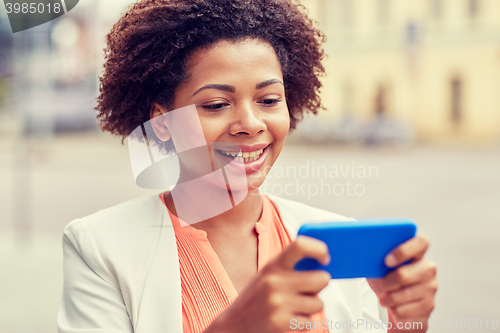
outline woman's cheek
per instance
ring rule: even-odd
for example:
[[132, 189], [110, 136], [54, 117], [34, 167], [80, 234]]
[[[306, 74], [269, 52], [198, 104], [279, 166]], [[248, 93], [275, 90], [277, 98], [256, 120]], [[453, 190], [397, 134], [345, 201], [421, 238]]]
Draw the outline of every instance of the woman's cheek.
[[275, 118], [271, 126], [271, 129], [274, 139], [275, 142], [282, 145], [289, 131], [290, 127], [290, 117], [288, 113], [288, 110], [285, 112], [280, 113], [278, 117]]
[[218, 138], [224, 133], [224, 129], [222, 125], [225, 123], [221, 120], [216, 118], [208, 119], [206, 118], [208, 117], [200, 117], [200, 121], [204, 136], [207, 143], [208, 144], [212, 142], [218, 141]]

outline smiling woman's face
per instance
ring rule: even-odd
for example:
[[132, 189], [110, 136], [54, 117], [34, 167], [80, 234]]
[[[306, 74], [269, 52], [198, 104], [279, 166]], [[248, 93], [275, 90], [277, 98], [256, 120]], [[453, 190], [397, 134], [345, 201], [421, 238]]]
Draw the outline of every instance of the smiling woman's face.
[[273, 48], [267, 43], [254, 39], [249, 39], [239, 42], [222, 41], [196, 52], [190, 57], [188, 64], [190, 79], [178, 89], [171, 110], [195, 104], [207, 144], [208, 143], [219, 142], [228, 142], [239, 146], [242, 152], [241, 157], [235, 156], [234, 148], [224, 148], [215, 144], [214, 158], [222, 159], [226, 164], [234, 159], [244, 165], [250, 190], [258, 188], [264, 180], [267, 172], [274, 163], [280, 153], [290, 126], [290, 120], [286, 102], [281, 67]]

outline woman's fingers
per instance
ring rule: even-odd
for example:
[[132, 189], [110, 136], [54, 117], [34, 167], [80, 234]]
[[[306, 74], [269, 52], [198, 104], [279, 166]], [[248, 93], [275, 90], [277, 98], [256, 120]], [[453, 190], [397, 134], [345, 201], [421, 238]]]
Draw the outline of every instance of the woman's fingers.
[[410, 261], [410, 263], [400, 266], [383, 278], [379, 279], [371, 279], [367, 280], [371, 287], [377, 295], [380, 300], [381, 304], [389, 308], [398, 321], [402, 321], [409, 320], [415, 322], [422, 322], [426, 327], [428, 318], [434, 307], [435, 294], [437, 290], [436, 270], [436, 264], [424, 257], [425, 253], [429, 246], [429, 242], [427, 238], [423, 236], [419, 236], [413, 238], [399, 246], [386, 257], [386, 265], [392, 267], [397, 266], [405, 262]]
[[427, 286], [423, 284], [416, 284], [405, 288], [384, 294], [380, 299], [381, 305], [388, 307], [394, 307], [402, 304], [411, 302], [419, 300], [423, 298], [427, 290]]
[[290, 278], [286, 280], [285, 284], [282, 287], [288, 290], [293, 290], [299, 293], [310, 294], [316, 294], [326, 287], [331, 280], [331, 276], [328, 272], [320, 270], [314, 270], [316, 271], [292, 272], [290, 274]]
[[[331, 275], [327, 272], [322, 270], [306, 271], [295, 271], [294, 267], [297, 262], [304, 258], [313, 258], [324, 264], [328, 263], [330, 259], [327, 246], [324, 242], [307, 236], [298, 236], [296, 240], [283, 250], [282, 253], [266, 266], [261, 272], [268, 275], [267, 279], [272, 288], [292, 291], [297, 293], [312, 294], [316, 294], [326, 287], [331, 279]], [[278, 281], [278, 283], [273, 282]]]
[[307, 257], [312, 258], [325, 265], [329, 263], [330, 259], [327, 246], [324, 242], [308, 236], [298, 236], [296, 240], [283, 250], [281, 254], [276, 259], [276, 264], [280, 265], [283, 268], [293, 270], [294, 266], [299, 260]]
[[[330, 260], [327, 247], [325, 243], [316, 239], [305, 236], [298, 236], [296, 240], [288, 246], [274, 259], [267, 264], [259, 273], [256, 284], [248, 290], [248, 295], [264, 299], [263, 303], [259, 309], [266, 316], [270, 326], [282, 329], [284, 331], [295, 329], [305, 328], [310, 321], [309, 315], [319, 312], [323, 309], [323, 302], [315, 295], [328, 285], [331, 277], [328, 272], [320, 270], [299, 272], [294, 270], [295, 263], [306, 257], [315, 259], [326, 265]], [[242, 302], [246, 295], [241, 294], [235, 303]]]
[[390, 273], [382, 280], [382, 284], [384, 291], [389, 292], [394, 291], [413, 284], [424, 281], [428, 281], [435, 278], [436, 274], [436, 264], [428, 259], [423, 259], [416, 262], [402, 266]]
[[309, 316], [322, 310], [323, 308], [323, 302], [318, 297], [310, 296], [300, 295], [292, 298], [289, 302], [289, 304], [293, 310], [294, 313], [301, 315]]
[[[293, 329], [302, 328], [304, 330], [308, 327], [315, 327], [307, 324], [311, 323], [310, 317], [311, 315], [320, 311], [323, 309], [323, 303], [318, 297], [310, 296], [300, 295], [292, 298], [287, 302], [287, 304], [292, 312], [291, 315], [292, 319], [290, 321], [286, 331]], [[300, 322], [302, 324], [297, 324]]]
[[429, 246], [429, 241], [427, 237], [422, 235], [414, 237], [400, 245], [395, 249], [388, 254], [385, 259], [385, 264], [389, 267], [394, 267], [399, 265], [409, 260], [420, 260], [424, 255]]
[[425, 318], [429, 318], [430, 314], [434, 308], [434, 299], [429, 300], [423, 299], [412, 302], [403, 304], [399, 306], [393, 307], [392, 306], [391, 310], [396, 317], [401, 320], [410, 319], [421, 318], [419, 319]]

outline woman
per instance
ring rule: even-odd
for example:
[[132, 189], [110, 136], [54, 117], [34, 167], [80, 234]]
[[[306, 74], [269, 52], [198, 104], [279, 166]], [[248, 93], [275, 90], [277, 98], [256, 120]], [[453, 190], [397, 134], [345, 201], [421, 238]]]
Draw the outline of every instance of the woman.
[[[131, 6], [107, 36], [106, 63], [97, 105], [102, 129], [126, 138], [143, 124], [150, 146], [179, 153], [179, 146], [196, 135], [171, 120], [173, 113], [185, 115], [194, 110], [195, 118], [187, 121], [187, 126], [200, 124], [207, 147], [210, 172], [196, 162], [197, 154], [180, 155], [181, 175], [176, 188], [162, 194], [130, 201], [71, 222], [64, 230], [64, 288], [58, 320], [59, 332], [282, 332], [307, 329], [311, 332], [385, 331], [388, 319], [397, 326], [393, 331], [426, 332], [437, 288], [435, 264], [424, 257], [429, 242], [419, 235], [401, 245], [386, 258], [387, 265], [392, 266], [411, 260], [382, 279], [330, 280], [329, 274], [321, 271], [295, 272], [292, 267], [300, 258], [311, 257], [325, 263], [329, 261], [325, 243], [306, 237], [294, 238], [301, 224], [309, 220], [351, 220], [341, 216], [277, 197], [259, 194], [259, 188], [282, 149], [287, 133], [294, 128], [305, 110], [315, 113], [321, 108], [318, 76], [323, 73], [321, 44], [323, 36], [294, 1], [274, 0], [143, 0]], [[222, 168], [227, 169], [223, 184], [209, 176]], [[204, 179], [203, 188], [183, 186], [200, 177]], [[210, 199], [217, 207], [205, 218], [199, 217], [214, 205], [201, 208]], [[226, 191], [231, 206], [218, 205]], [[420, 323], [406, 331], [402, 322]]]

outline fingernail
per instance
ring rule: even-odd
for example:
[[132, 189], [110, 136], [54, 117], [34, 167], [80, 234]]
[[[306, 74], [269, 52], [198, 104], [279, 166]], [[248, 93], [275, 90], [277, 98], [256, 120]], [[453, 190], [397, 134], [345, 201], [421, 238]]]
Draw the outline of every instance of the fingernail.
[[386, 266], [391, 267], [395, 266], [397, 264], [397, 260], [395, 256], [392, 254], [390, 254], [386, 256], [385, 261]]

